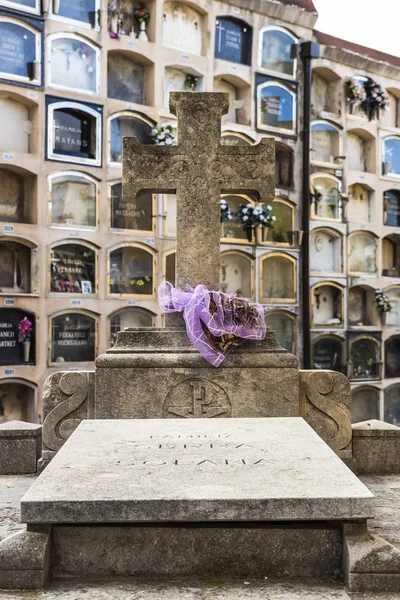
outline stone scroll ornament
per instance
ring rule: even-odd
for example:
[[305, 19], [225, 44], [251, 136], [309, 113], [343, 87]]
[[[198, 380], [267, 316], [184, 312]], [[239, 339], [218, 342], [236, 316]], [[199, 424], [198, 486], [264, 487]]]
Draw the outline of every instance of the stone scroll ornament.
[[265, 338], [266, 328], [262, 306], [258, 304], [252, 305], [245, 299], [218, 291], [209, 291], [205, 285], [199, 285], [194, 289], [187, 285], [186, 291], [175, 288], [170, 282], [164, 282], [160, 285], [158, 293], [160, 307], [166, 313], [183, 312], [187, 333], [191, 343], [207, 361], [217, 368], [230, 352], [246, 340], [261, 340]]

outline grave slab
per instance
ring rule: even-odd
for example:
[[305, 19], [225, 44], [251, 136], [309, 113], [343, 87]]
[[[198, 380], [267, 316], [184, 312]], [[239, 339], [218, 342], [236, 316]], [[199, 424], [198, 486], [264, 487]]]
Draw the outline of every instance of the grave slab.
[[326, 521], [364, 520], [374, 516], [374, 497], [302, 418], [234, 419], [204, 419], [148, 420], [84, 420], [21, 501], [22, 522], [33, 524], [158, 523], [211, 522]]

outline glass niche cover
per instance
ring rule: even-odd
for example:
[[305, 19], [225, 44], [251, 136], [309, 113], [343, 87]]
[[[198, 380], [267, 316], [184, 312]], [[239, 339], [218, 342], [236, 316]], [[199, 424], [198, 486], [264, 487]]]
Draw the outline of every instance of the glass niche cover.
[[111, 229], [146, 231], [151, 232], [153, 228], [152, 201], [152, 193], [147, 193], [140, 194], [135, 198], [130, 198], [126, 199], [122, 197], [122, 183], [117, 183], [111, 186]]
[[96, 333], [95, 320], [87, 315], [70, 313], [61, 315], [53, 318], [52, 323], [52, 335], [51, 362], [91, 362], [95, 360]]
[[278, 130], [283, 133], [292, 134], [295, 132], [295, 94], [284, 87], [280, 85], [267, 83], [258, 87], [258, 127], [265, 130], [270, 129]]
[[96, 186], [95, 182], [83, 176], [79, 176], [72, 173], [67, 173], [58, 176], [51, 180], [50, 187], [51, 201], [51, 224], [53, 225], [69, 227], [73, 226], [84, 227], [96, 227]]
[[113, 251], [110, 256], [110, 271], [109, 290], [111, 294], [128, 294], [153, 295], [153, 256], [148, 252], [140, 248], [133, 246], [126, 246]]
[[36, 78], [35, 74], [35, 64], [38, 59], [37, 54], [40, 33], [28, 28], [8, 19], [0, 20], [0, 77], [33, 83]]
[[81, 294], [92, 294], [96, 292], [95, 285], [95, 251], [85, 246], [72, 244], [65, 244], [51, 250], [51, 279], [50, 292]]
[[[82, 22], [94, 27], [96, 24], [96, 12], [98, 0], [59, 0], [59, 2], [52, 0], [52, 14], [67, 19]], [[56, 4], [58, 10], [55, 12]]]
[[93, 93], [97, 92], [97, 53], [95, 48], [83, 42], [82, 40], [74, 38], [63, 37], [52, 40], [51, 45], [51, 84], [62, 87], [81, 90]]

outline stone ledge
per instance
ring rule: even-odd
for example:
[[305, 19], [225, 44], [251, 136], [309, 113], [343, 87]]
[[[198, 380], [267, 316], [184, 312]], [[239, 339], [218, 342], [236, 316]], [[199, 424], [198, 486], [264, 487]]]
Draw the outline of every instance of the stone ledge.
[[50, 564], [50, 532], [21, 531], [4, 539], [0, 544], [0, 589], [42, 589], [48, 580]]

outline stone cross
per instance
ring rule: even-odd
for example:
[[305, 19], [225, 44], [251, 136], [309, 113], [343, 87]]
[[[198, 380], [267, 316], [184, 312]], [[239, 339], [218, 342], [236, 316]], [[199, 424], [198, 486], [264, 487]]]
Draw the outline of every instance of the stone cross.
[[274, 196], [275, 183], [274, 152], [274, 139], [264, 137], [257, 146], [221, 146], [221, 116], [229, 110], [229, 96], [225, 93], [172, 92], [170, 96], [170, 111], [178, 117], [178, 145], [141, 145], [135, 137], [125, 137], [123, 141], [123, 199], [134, 198], [140, 192], [177, 193], [176, 287], [184, 289], [187, 283], [193, 287], [202, 283], [210, 289], [219, 289], [220, 273], [220, 193], [256, 193], [264, 202], [271, 202]]

